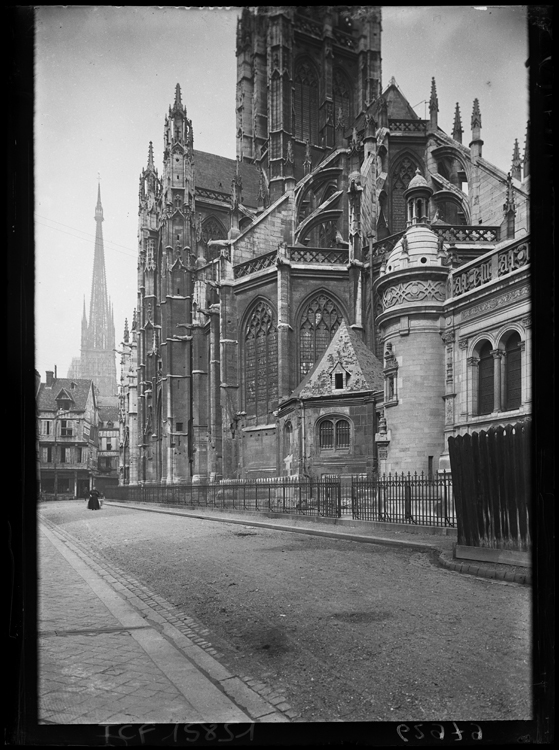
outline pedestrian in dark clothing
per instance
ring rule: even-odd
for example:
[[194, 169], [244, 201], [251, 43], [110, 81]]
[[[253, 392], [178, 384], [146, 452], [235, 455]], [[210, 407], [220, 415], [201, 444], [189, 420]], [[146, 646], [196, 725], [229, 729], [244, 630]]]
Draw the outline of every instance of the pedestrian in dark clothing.
[[101, 497], [101, 493], [94, 487], [89, 491], [88, 509], [95, 510], [100, 509], [100, 505], [99, 498]]

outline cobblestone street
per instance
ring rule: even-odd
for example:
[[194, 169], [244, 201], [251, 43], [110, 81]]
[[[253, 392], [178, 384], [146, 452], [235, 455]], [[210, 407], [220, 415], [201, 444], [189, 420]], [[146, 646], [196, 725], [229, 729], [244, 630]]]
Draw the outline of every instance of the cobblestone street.
[[[55, 503], [40, 507], [46, 535], [41, 541], [40, 716], [46, 722], [303, 721], [474, 721], [530, 719], [530, 587], [488, 580], [437, 568], [428, 554], [413, 549], [324, 538], [241, 525], [117, 507], [107, 503], [99, 514], [88, 511], [83, 504]], [[74, 555], [67, 586], [60, 587], [60, 570], [65, 553]], [[190, 683], [195, 678], [207, 692], [204, 701]]]

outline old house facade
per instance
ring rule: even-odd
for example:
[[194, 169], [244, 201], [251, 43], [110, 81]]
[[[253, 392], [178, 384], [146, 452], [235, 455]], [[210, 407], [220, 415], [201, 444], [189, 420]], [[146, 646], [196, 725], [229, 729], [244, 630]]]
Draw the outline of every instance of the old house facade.
[[237, 36], [237, 159], [231, 160], [194, 150], [192, 129], [178, 84], [164, 124], [164, 161], [161, 177], [154, 165], [152, 144], [139, 183], [138, 308], [122, 342], [120, 400], [120, 482], [169, 484], [231, 478], [368, 474], [378, 471], [437, 471], [448, 467], [447, 436], [478, 427], [530, 415], [528, 161], [515, 146], [509, 175], [483, 160], [479, 101], [473, 102], [469, 145], [465, 146], [459, 105], [450, 136], [439, 127], [436, 85], [432, 79], [428, 120], [420, 120], [393, 78], [384, 89], [381, 80], [381, 8], [370, 6], [268, 6], [242, 10]]
[[40, 491], [45, 496], [52, 496], [60, 498], [83, 497], [94, 481], [97, 473], [97, 449], [98, 409], [92, 380], [58, 378], [54, 372], [46, 371], [46, 382], [40, 384], [37, 395], [37, 411]]

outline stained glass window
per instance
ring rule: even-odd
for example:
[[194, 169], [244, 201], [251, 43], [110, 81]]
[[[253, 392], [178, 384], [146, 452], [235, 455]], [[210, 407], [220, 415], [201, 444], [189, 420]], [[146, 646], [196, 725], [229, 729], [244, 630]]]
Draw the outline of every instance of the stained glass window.
[[303, 379], [326, 350], [334, 334], [338, 328], [343, 318], [335, 302], [325, 294], [319, 294], [310, 301], [302, 317], [299, 333], [300, 378]]
[[335, 119], [336, 123], [340, 114], [341, 114], [346, 127], [351, 126], [353, 120], [352, 116], [351, 89], [346, 75], [340, 70], [336, 68], [333, 74], [333, 104]]
[[261, 300], [255, 306], [245, 328], [244, 354], [245, 358], [245, 409], [248, 416], [265, 416], [277, 407], [277, 330], [274, 324], [272, 308], [265, 301]]
[[311, 144], [316, 144], [318, 140], [318, 77], [314, 68], [310, 62], [304, 61], [297, 66], [294, 78], [294, 99], [293, 103], [295, 124], [295, 137], [302, 140], [309, 140]]

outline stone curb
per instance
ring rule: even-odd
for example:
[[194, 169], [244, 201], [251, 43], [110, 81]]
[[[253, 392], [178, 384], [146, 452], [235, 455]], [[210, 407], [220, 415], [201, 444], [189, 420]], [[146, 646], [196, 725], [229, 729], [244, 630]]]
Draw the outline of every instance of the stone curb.
[[[282, 698], [283, 708], [270, 702], [263, 692], [274, 692], [263, 684], [264, 691], [256, 690], [251, 679], [242, 675], [233, 675], [213, 656], [218, 654], [210, 644], [190, 632], [188, 636], [175, 626], [174, 621], [160, 612], [163, 608], [168, 616], [175, 607], [156, 595], [147, 595], [140, 599], [126, 586], [117, 581], [108, 569], [97, 562], [90, 567], [100, 576], [143, 617], [149, 615], [149, 619], [159, 624], [163, 635], [190, 661], [194, 663], [197, 669], [221, 689], [234, 703], [247, 712], [254, 722], [291, 722], [298, 716]], [[66, 545], [77, 556], [89, 564], [87, 546], [76, 540], [67, 532], [43, 518], [41, 522]], [[142, 584], [138, 584], [129, 575], [126, 582], [134, 587], [149, 591]], [[154, 604], [159, 606], [160, 611], [153, 608]], [[109, 564], [111, 571], [115, 567]]]
[[263, 522], [250, 519], [236, 519], [228, 517], [217, 517], [170, 508], [160, 508], [144, 505], [112, 501], [106, 501], [112, 506], [135, 509], [144, 511], [189, 517], [212, 521], [273, 529], [337, 539], [406, 548], [437, 554], [440, 565], [456, 572], [526, 585], [531, 585], [531, 571], [521, 572], [523, 573], [500, 570], [481, 562], [461, 561], [455, 560], [450, 553], [440, 551], [435, 543], [391, 539], [382, 537], [334, 531], [313, 529], [301, 526], [288, 526], [284, 524]]
[[438, 550], [436, 545], [426, 542], [418, 542], [385, 538], [369, 535], [364, 535], [310, 528], [301, 526], [291, 526], [275, 523], [270, 523], [248, 519], [223, 518], [167, 508], [158, 508], [130, 503], [121, 503], [114, 501], [107, 501], [108, 505], [150, 512], [182, 516], [223, 523], [229, 523], [311, 535], [350, 541], [414, 549], [418, 551], [431, 552]]
[[532, 581], [530, 571], [521, 573], [496, 569], [493, 567], [472, 561], [462, 561], [455, 559], [448, 552], [443, 552], [439, 554], [438, 561], [444, 567], [455, 572], [473, 575], [489, 579], [500, 580], [526, 585], [531, 585]]

